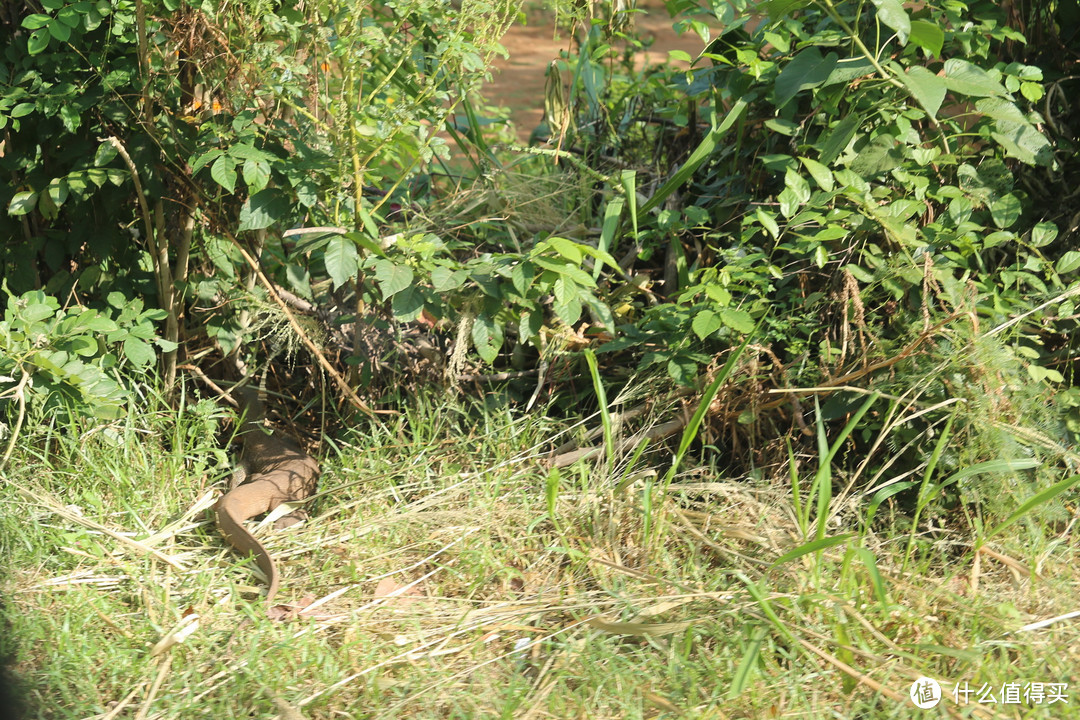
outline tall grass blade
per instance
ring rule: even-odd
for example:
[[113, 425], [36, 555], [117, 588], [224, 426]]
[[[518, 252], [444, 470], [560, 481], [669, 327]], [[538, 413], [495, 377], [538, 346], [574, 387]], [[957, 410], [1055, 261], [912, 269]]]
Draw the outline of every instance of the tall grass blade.
[[813, 553], [844, 543], [853, 536], [853, 533], [847, 533], [842, 535], [819, 538], [804, 544], [786, 553], [773, 562], [769, 567], [772, 569], [803, 556]]
[[614, 447], [612, 423], [605, 390], [599, 374], [595, 353], [590, 347], [584, 351], [586, 361], [588, 365], [595, 393], [598, 401], [603, 433], [605, 454], [609, 468], [614, 466]]
[[1080, 473], [1067, 478], [1047, 488], [1033, 496], [1026, 501], [1003, 522], [986, 533], [987, 539], [1001, 532], [1013, 524], [1035, 508], [1047, 502], [1080, 482]]

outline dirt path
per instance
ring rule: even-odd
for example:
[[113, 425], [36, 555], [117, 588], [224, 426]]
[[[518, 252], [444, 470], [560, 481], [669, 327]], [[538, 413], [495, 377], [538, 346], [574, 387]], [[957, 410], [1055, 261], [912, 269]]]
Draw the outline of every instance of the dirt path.
[[[491, 103], [511, 108], [511, 116], [520, 139], [526, 142], [532, 130], [541, 122], [545, 82], [545, 70], [550, 62], [559, 57], [560, 51], [573, 49], [573, 38], [565, 31], [556, 39], [553, 18], [550, 14], [529, 13], [529, 25], [515, 24], [501, 41], [511, 55], [506, 59], [499, 58], [493, 65], [493, 80], [484, 87], [484, 95]], [[680, 36], [672, 29], [673, 22], [661, 3], [656, 0], [637, 3], [645, 12], [636, 14], [634, 22], [641, 35], [655, 38], [655, 43], [642, 59], [642, 63], [655, 64], [667, 61], [669, 50], [683, 50], [695, 57], [705, 46], [697, 34], [689, 31]]]

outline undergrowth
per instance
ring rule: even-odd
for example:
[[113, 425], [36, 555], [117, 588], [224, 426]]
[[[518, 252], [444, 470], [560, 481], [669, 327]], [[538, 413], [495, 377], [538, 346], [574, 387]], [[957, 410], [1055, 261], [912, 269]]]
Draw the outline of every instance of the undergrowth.
[[[751, 478], [727, 477], [711, 468], [712, 452], [666, 476], [671, 457], [658, 448], [623, 450], [617, 425], [607, 432], [605, 457], [552, 472], [540, 466], [540, 452], [563, 431], [553, 420], [441, 396], [421, 397], [406, 414], [378, 423], [362, 422], [324, 442], [323, 480], [308, 523], [262, 537], [282, 565], [282, 599], [297, 606], [285, 620], [267, 618], [250, 564], [229, 551], [205, 515], [228, 470], [212, 436], [227, 426], [220, 413], [198, 405], [174, 413], [158, 406], [97, 432], [81, 433], [74, 426], [16, 457], [0, 492], [5, 608], [32, 718], [272, 717], [291, 708], [303, 717], [912, 717], [907, 691], [920, 675], [951, 684], [1078, 683], [1077, 627], [1067, 621], [1078, 587], [1075, 517], [1048, 525], [1015, 519], [1008, 532], [992, 533], [1005, 518], [912, 525], [908, 510], [885, 499], [870, 519], [866, 496], [832, 492], [849, 478], [831, 474], [845, 437], [816, 424], [821, 453], [792, 453], [789, 464]], [[953, 717], [1070, 717], [1073, 705], [982, 705], [944, 703]]]

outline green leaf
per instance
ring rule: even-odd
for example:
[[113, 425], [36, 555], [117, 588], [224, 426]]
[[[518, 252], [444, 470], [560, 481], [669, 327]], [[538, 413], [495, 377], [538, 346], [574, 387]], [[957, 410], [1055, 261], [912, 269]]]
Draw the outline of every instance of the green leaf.
[[805, 204], [810, 198], [811, 193], [808, 181], [791, 168], [788, 168], [785, 173], [785, 184], [786, 188], [791, 190], [796, 200], [801, 204]]
[[815, 160], [807, 158], [799, 157], [799, 160], [811, 175], [822, 190], [829, 192], [833, 190], [834, 184], [834, 179], [832, 173], [827, 166]]
[[706, 309], [698, 313], [695, 317], [692, 323], [692, 329], [699, 339], [704, 340], [721, 328], [723, 324], [720, 318], [714, 311]]
[[391, 308], [394, 318], [400, 322], [409, 322], [419, 317], [423, 310], [425, 304], [423, 295], [417, 287], [411, 286], [395, 294], [391, 302]]
[[356, 277], [358, 269], [358, 252], [354, 243], [346, 237], [339, 235], [334, 235], [328, 241], [324, 251], [324, 264], [327, 272], [333, 281], [335, 287], [342, 287], [351, 279]]
[[1019, 218], [1022, 212], [1022, 206], [1020, 200], [1014, 195], [1010, 193], [1003, 196], [994, 201], [990, 205], [991, 214], [994, 224], [999, 228], [1005, 229], [1012, 226]]
[[441, 293], [455, 290], [462, 286], [468, 277], [468, 273], [464, 270], [459, 269], [455, 270], [451, 268], [442, 266], [437, 266], [431, 270], [431, 280], [433, 289], [437, 292]]
[[1045, 503], [1069, 489], [1080, 482], [1080, 475], [1073, 475], [1039, 492], [1020, 505], [1004, 522], [989, 530], [986, 534], [987, 538], [993, 537], [1013, 524], [1035, 508]]
[[1009, 156], [1016, 158], [1027, 164], [1032, 165], [1052, 166], [1054, 162], [1052, 145], [1036, 128], [1027, 122], [1019, 123], [1010, 123], [1002, 121], [995, 122], [997, 130], [990, 134], [1006, 151]]
[[829, 133], [821, 147], [819, 161], [828, 167], [846, 149], [862, 122], [862, 116], [853, 113], [844, 117]]
[[1034, 247], [1042, 247], [1054, 241], [1057, 237], [1059, 232], [1058, 227], [1053, 223], [1046, 220], [1035, 225], [1032, 229], [1030, 243]]
[[64, 203], [69, 195], [69, 188], [66, 180], [62, 178], [55, 178], [48, 183], [47, 192], [54, 205], [58, 207]]
[[139, 339], [133, 337], [129, 337], [123, 341], [124, 355], [138, 368], [146, 368], [154, 362], [156, 355], [151, 345]]
[[[574, 284], [565, 277], [561, 277], [556, 280], [555, 285], [556, 298], [553, 304], [553, 308], [557, 316], [568, 325], [573, 325], [579, 320], [583, 311], [583, 306], [578, 293], [581, 290], [574, 285], [578, 292], [570, 292], [566, 290], [567, 283]], [[560, 291], [560, 286], [562, 286], [561, 300], [559, 299]]]
[[778, 238], [780, 233], [779, 225], [778, 224], [772, 215], [759, 206], [756, 210], [755, 216], [759, 222], [774, 238]]
[[1060, 257], [1056, 265], [1056, 271], [1060, 274], [1065, 274], [1070, 273], [1080, 268], [1080, 252], [1076, 251], [1068, 251]]
[[103, 167], [111, 162], [117, 156], [118, 152], [115, 146], [110, 142], [101, 142], [95, 152], [94, 163], [94, 167]]
[[29, 55], [35, 55], [39, 54], [47, 49], [50, 41], [51, 35], [46, 27], [42, 27], [32, 33], [28, 39], [27, 46]]
[[22, 20], [21, 26], [25, 29], [30, 30], [36, 30], [45, 27], [50, 23], [52, 19], [49, 15], [39, 14], [31, 14]]
[[51, 36], [61, 42], [66, 42], [69, 40], [71, 33], [71, 28], [64, 23], [53, 20], [48, 25], [48, 30]]
[[406, 265], [400, 265], [386, 259], [380, 259], [375, 264], [375, 277], [380, 287], [384, 300], [391, 297], [413, 285], [414, 275], [412, 270]]
[[237, 173], [235, 169], [237, 161], [227, 155], [223, 155], [215, 161], [211, 167], [211, 177], [223, 188], [230, 194], [235, 191], [235, 185], [237, 178]]
[[855, 535], [852, 533], [848, 533], [839, 536], [823, 537], [814, 540], [804, 544], [784, 554], [775, 560], [769, 568], [772, 569], [803, 556], [816, 552], [844, 543]]
[[248, 187], [249, 193], [256, 193], [266, 188], [270, 178], [270, 167], [267, 163], [251, 159], [249, 159], [244, 162], [242, 171], [244, 180]]
[[989, 75], [986, 71], [966, 60], [958, 58], [950, 58], [944, 63], [945, 82], [947, 88], [951, 91], [974, 97], [1008, 97], [1006, 89]]
[[289, 206], [287, 201], [277, 189], [266, 189], [256, 193], [247, 199], [240, 210], [238, 231], [263, 229], [283, 219], [288, 214]]
[[923, 20], [912, 20], [910, 24], [910, 42], [926, 50], [934, 57], [940, 56], [944, 40], [944, 32], [937, 24]]
[[819, 269], [824, 267], [828, 261], [829, 254], [824, 245], [818, 245], [813, 252], [813, 257], [814, 263]]
[[769, 0], [764, 4], [768, 13], [770, 22], [774, 21], [781, 17], [787, 17], [796, 12], [812, 4], [811, 0]]
[[34, 191], [24, 191], [16, 193], [9, 203], [7, 210], [8, 214], [14, 216], [24, 215], [30, 212], [36, 207], [38, 199], [38, 193]]
[[895, 31], [901, 45], [906, 45], [911, 31], [911, 21], [900, 0], [872, 0], [877, 10], [877, 16], [880, 21]]
[[[208, 151], [201, 156], [191, 162], [193, 174], [198, 172], [206, 165], [212, 161], [224, 155], [224, 152], [220, 149], [215, 148]], [[111, 143], [106, 143], [111, 147], [112, 147]], [[115, 154], [115, 147], [114, 149], [114, 156]]]
[[481, 314], [474, 320], [471, 333], [474, 346], [482, 359], [489, 364], [494, 362], [497, 357], [503, 342], [503, 334], [501, 326], [495, 323], [494, 319], [486, 314]]
[[825, 82], [838, 62], [838, 55], [832, 51], [823, 57], [817, 47], [810, 47], [802, 51], [788, 62], [775, 80], [774, 89], [774, 102], [777, 108], [781, 108], [801, 91], [819, 86]]
[[737, 332], [745, 334], [749, 333], [753, 330], [755, 325], [751, 315], [748, 312], [731, 308], [722, 308], [719, 313], [720, 317], [724, 324]]
[[865, 179], [870, 179], [882, 175], [897, 166], [900, 161], [896, 148], [896, 139], [887, 133], [875, 137], [863, 148], [850, 164], [850, 169]]
[[571, 262], [578, 265], [582, 262], [583, 256], [576, 243], [561, 237], [549, 237], [546, 241], [557, 253]]
[[942, 103], [947, 92], [946, 81], [921, 66], [912, 66], [903, 74], [899, 76], [912, 95], [931, 117], [935, 117]]
[[30, 114], [37, 108], [34, 102], [25, 102], [14, 106], [9, 115], [13, 118], [19, 118]]

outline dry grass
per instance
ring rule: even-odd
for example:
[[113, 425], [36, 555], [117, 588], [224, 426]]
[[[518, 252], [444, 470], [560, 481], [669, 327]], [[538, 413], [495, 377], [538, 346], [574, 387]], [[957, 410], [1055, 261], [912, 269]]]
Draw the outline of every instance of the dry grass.
[[[268, 619], [250, 563], [228, 552], [204, 514], [223, 469], [178, 441], [189, 418], [146, 415], [144, 428], [131, 422], [120, 446], [97, 440], [67, 443], [59, 461], [25, 460], [0, 489], [8, 617], [34, 718], [108, 718], [276, 717], [287, 718], [501, 717], [530, 718], [716, 717], [901, 718], [914, 716], [907, 690], [921, 674], [951, 683], [1063, 682], [1080, 688], [1076, 606], [1078, 579], [1074, 521], [1056, 529], [1026, 527], [975, 554], [971, 538], [953, 529], [919, 539], [916, 558], [904, 568], [906, 533], [865, 531], [856, 502], [837, 510], [829, 538], [852, 532], [849, 540], [774, 566], [776, 559], [804, 544], [787, 481], [721, 478], [702, 467], [676, 477], [663, 501], [642, 502], [654, 474], [646, 456], [636, 467], [582, 464], [563, 472], [553, 494], [550, 475], [535, 462], [538, 446], [557, 430], [547, 421], [422, 407], [393, 427], [359, 428], [324, 465], [323, 492], [308, 523], [263, 537], [282, 565], [282, 599], [296, 604], [284, 619]], [[1025, 706], [946, 702], [935, 717], [1077, 717], [1070, 704]]]

